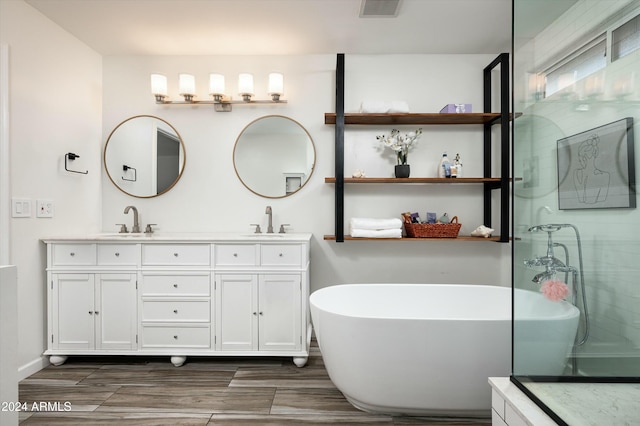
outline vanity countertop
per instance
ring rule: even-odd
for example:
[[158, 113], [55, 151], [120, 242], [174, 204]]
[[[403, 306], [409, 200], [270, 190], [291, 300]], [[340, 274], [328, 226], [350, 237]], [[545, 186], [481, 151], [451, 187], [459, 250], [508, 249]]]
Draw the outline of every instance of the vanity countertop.
[[210, 241], [221, 242], [258, 242], [262, 243], [269, 242], [303, 242], [308, 241], [312, 238], [312, 233], [287, 233], [259, 234], [235, 232], [213, 232], [201, 233], [197, 232], [189, 233], [160, 233], [147, 234], [141, 233], [137, 234], [103, 233], [76, 235], [70, 235], [54, 236], [42, 238], [43, 243], [62, 242], [78, 242], [101, 241], [134, 243], [139, 242], [192, 242], [197, 241], [206, 242]]

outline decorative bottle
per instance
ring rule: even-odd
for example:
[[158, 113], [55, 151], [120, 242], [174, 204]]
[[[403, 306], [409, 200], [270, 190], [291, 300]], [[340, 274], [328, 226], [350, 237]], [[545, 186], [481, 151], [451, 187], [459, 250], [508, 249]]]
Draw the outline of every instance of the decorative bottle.
[[454, 157], [454, 162], [452, 166], [451, 167], [451, 177], [454, 178], [461, 178], [462, 176], [462, 165], [460, 161], [460, 155], [461, 154], [457, 153], [455, 159]]
[[443, 178], [450, 178], [451, 176], [451, 166], [452, 164], [448, 157], [446, 152], [443, 154], [439, 164], [438, 171], [438, 177]]

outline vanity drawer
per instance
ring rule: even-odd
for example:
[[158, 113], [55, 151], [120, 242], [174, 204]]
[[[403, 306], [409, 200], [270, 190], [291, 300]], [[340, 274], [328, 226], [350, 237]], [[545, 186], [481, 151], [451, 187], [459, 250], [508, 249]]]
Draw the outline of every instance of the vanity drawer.
[[53, 256], [52, 263], [55, 266], [65, 266], [96, 265], [96, 244], [64, 244], [54, 244], [52, 252]]
[[211, 346], [211, 335], [210, 326], [196, 327], [164, 326], [157, 326], [145, 325], [142, 329], [142, 349], [157, 348], [196, 348], [209, 349]]
[[215, 266], [254, 266], [258, 264], [257, 245], [249, 244], [217, 244], [215, 247]]
[[143, 275], [142, 286], [141, 290], [143, 296], [210, 296], [210, 276], [208, 273], [200, 275]]
[[142, 250], [142, 265], [167, 266], [206, 266], [210, 264], [210, 245], [206, 244], [144, 244]]
[[97, 257], [99, 265], [137, 265], [139, 261], [139, 246], [136, 244], [99, 244], [97, 247]]
[[270, 244], [268, 245], [261, 245], [261, 265], [266, 266], [274, 265], [281, 266], [300, 266], [302, 259], [302, 253], [301, 246], [298, 245]]
[[167, 322], [210, 322], [210, 304], [208, 300], [180, 300], [176, 301], [168, 300], [147, 300], [142, 302], [142, 321]]

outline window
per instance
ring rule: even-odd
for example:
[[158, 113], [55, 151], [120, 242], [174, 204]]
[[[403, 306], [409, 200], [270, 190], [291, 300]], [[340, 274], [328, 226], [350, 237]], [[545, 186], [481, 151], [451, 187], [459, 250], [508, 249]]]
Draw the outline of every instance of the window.
[[564, 60], [545, 72], [545, 98], [569, 86], [595, 72], [606, 67], [606, 33], [602, 35]]
[[612, 62], [625, 56], [640, 48], [640, 14], [634, 18], [612, 31]]

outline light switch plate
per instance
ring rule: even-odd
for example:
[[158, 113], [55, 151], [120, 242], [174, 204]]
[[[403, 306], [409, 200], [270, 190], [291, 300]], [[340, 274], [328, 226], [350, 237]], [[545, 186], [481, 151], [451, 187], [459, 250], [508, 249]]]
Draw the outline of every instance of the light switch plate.
[[24, 218], [31, 217], [31, 199], [16, 198], [12, 198], [12, 217], [17, 218]]
[[36, 217], [41, 218], [52, 218], [54, 215], [54, 207], [53, 200], [43, 199], [37, 199], [36, 202]]

